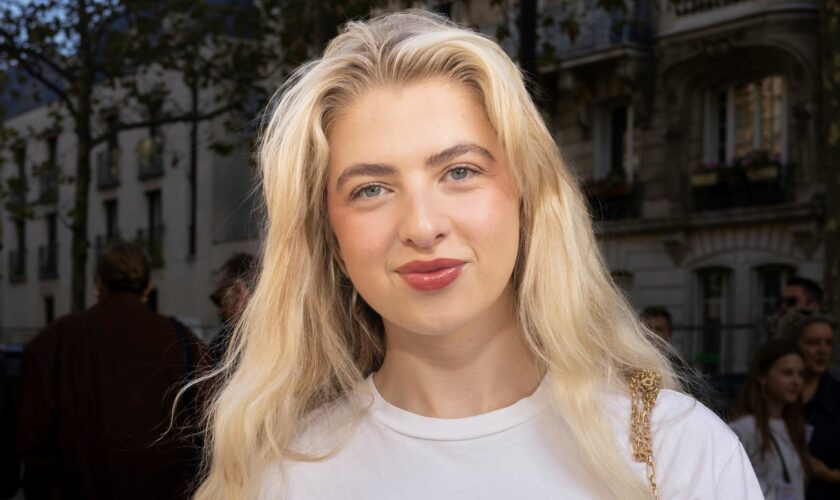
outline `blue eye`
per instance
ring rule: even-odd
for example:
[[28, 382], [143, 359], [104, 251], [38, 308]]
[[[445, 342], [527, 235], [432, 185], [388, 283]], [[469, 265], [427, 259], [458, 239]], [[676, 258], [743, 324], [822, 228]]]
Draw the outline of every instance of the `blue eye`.
[[374, 184], [362, 187], [353, 193], [352, 198], [362, 197], [369, 198], [377, 197], [381, 194], [383, 189], [382, 186]]
[[457, 180], [462, 180], [469, 176], [471, 172], [469, 168], [463, 167], [457, 167], [452, 169], [448, 173], [449, 177], [454, 180], [459, 181]]

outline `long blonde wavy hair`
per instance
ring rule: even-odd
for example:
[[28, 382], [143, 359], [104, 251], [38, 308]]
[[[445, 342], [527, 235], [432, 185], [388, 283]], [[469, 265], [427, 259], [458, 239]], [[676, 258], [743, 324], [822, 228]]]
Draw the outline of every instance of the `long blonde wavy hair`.
[[399, 86], [431, 78], [446, 78], [477, 93], [506, 151], [521, 198], [520, 254], [512, 277], [516, 299], [516, 313], [527, 344], [553, 384], [557, 410], [571, 430], [571, 441], [592, 479], [611, 497], [651, 498], [645, 480], [633, 471], [615, 439], [602, 404], [605, 391], [628, 392], [627, 374], [643, 368], [661, 373], [667, 388], [676, 384], [670, 368], [613, 283], [600, 256], [583, 197], [523, 83], [522, 74], [496, 42], [428, 13], [412, 11], [385, 15], [366, 22], [350, 22], [327, 47], [322, 58], [300, 68], [275, 95], [261, 139], [259, 157], [267, 218], [258, 283], [237, 330], [223, 366], [214, 374], [219, 390], [206, 409], [206, 449], [204, 479], [197, 492], [198, 499], [253, 498], [261, 471], [268, 463], [315, 458], [294, 453], [290, 445], [308, 414], [348, 394], [381, 365], [384, 355], [384, 333], [380, 317], [357, 296], [340, 263], [325, 204], [329, 146], [326, 134], [337, 113], [374, 86]]

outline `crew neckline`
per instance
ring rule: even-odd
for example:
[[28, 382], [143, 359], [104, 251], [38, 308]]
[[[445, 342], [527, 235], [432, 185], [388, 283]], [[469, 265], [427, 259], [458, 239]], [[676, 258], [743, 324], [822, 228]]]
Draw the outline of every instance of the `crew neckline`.
[[537, 388], [532, 394], [521, 399], [506, 407], [473, 416], [458, 418], [439, 418], [420, 415], [399, 408], [386, 401], [379, 392], [374, 383], [372, 376], [367, 377], [366, 382], [373, 398], [372, 404], [369, 411], [374, 420], [394, 431], [407, 436], [423, 439], [445, 441], [454, 441], [476, 439], [500, 433], [523, 424], [545, 411], [550, 405], [546, 377], [542, 380]]

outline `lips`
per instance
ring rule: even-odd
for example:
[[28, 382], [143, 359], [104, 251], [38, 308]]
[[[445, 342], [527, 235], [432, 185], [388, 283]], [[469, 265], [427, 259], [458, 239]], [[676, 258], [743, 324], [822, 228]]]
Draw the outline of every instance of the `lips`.
[[422, 291], [433, 291], [441, 289], [447, 286], [456, 280], [460, 275], [465, 262], [460, 260], [454, 259], [440, 258], [431, 260], [423, 261], [418, 260], [410, 262], [396, 269], [397, 273], [408, 285], [417, 290]]

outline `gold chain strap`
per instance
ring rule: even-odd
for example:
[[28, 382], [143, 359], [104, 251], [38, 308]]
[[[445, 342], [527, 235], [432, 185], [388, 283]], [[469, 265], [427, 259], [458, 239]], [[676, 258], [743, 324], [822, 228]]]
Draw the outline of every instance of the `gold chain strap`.
[[648, 480], [655, 499], [659, 499], [652, 445], [651, 426], [651, 413], [661, 387], [661, 374], [648, 370], [641, 370], [632, 374], [629, 381], [631, 389], [631, 442], [633, 450], [633, 457], [635, 461], [645, 463]]

